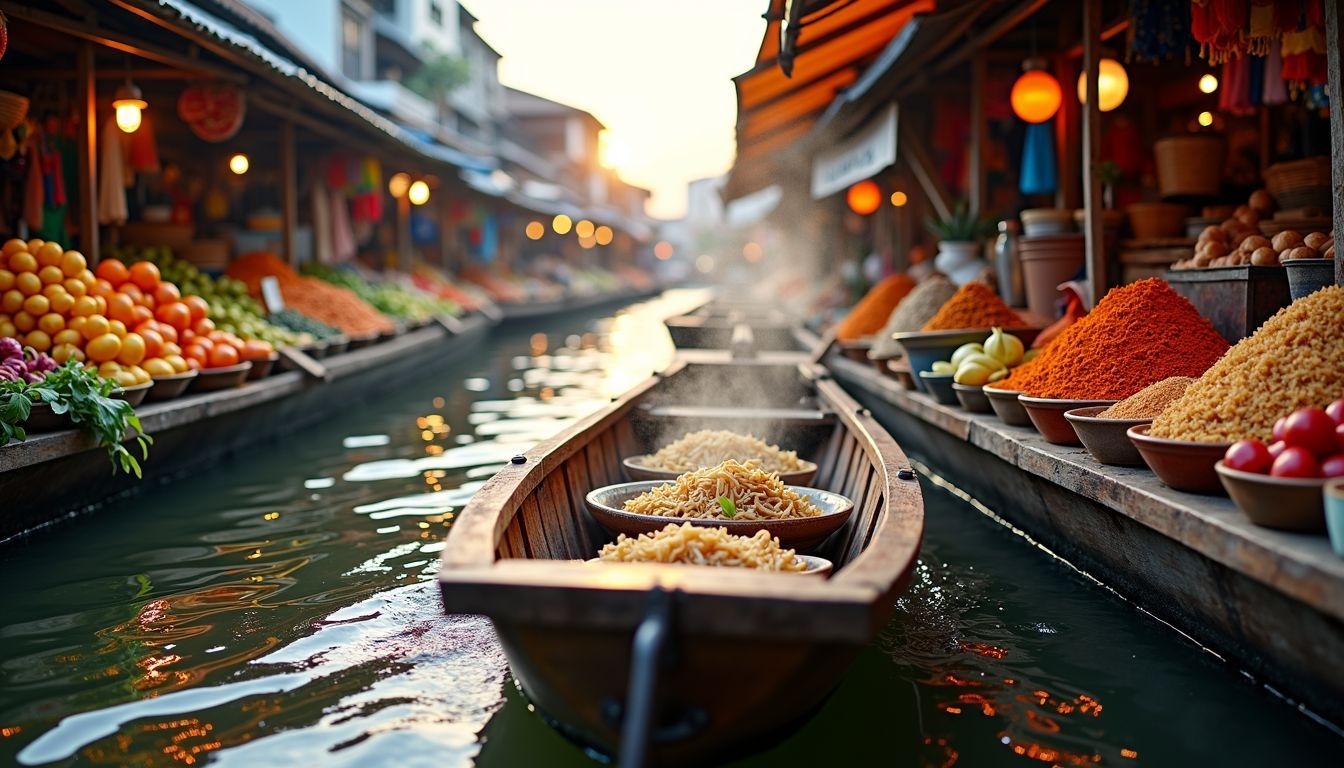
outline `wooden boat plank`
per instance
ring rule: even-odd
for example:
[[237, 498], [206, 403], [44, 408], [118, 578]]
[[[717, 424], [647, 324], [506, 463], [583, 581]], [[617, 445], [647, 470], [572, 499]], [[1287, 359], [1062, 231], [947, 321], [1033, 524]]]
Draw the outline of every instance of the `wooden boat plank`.
[[584, 499], [588, 489], [594, 488], [588, 478], [586, 462], [574, 457], [565, 463], [563, 478], [569, 501], [570, 514], [575, 517], [575, 524], [578, 530], [578, 541], [584, 552], [595, 553], [599, 545], [600, 535], [597, 525], [590, 520], [586, 511]]
[[785, 425], [806, 424], [823, 424], [834, 420], [834, 416], [821, 410], [803, 409], [731, 408], [724, 407], [651, 405], [641, 408], [641, 414], [653, 418], [708, 419], [740, 420], [753, 419], [767, 420]]
[[563, 558], [563, 549], [559, 547], [553, 547], [547, 536], [547, 525], [542, 519], [540, 509], [535, 496], [530, 495], [522, 501], [518, 514], [520, 518], [523, 535], [529, 556], [535, 558]]
[[537, 491], [537, 501], [548, 538], [556, 557], [573, 558], [581, 558], [590, 557], [597, 554], [579, 541], [578, 532], [583, 530], [580, 522], [570, 517], [570, 504], [563, 471], [556, 471], [548, 474]]

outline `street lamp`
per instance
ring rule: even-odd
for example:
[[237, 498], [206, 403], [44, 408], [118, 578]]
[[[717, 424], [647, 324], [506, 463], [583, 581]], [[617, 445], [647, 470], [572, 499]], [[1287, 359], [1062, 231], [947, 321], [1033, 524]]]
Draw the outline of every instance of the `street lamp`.
[[112, 104], [115, 110], [115, 119], [118, 126], [124, 133], [134, 133], [142, 125], [142, 111], [147, 107], [147, 103], [143, 98], [140, 88], [131, 82], [129, 77], [122, 86], [116, 90]]

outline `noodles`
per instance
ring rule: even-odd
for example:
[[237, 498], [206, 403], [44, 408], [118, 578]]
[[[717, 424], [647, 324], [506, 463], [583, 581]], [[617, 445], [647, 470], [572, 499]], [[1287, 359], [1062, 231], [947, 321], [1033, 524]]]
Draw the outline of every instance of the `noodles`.
[[781, 548], [778, 540], [762, 529], [750, 537], [729, 534], [725, 528], [699, 527], [686, 522], [679, 526], [670, 522], [665, 528], [652, 534], [641, 534], [635, 539], [620, 533], [615, 543], [606, 544], [599, 553], [599, 560], [610, 562], [646, 562], [687, 564], [716, 567], [737, 567], [768, 571], [800, 572], [806, 570], [808, 563], [796, 556], [794, 550]]
[[684, 472], [715, 466], [729, 459], [741, 462], [756, 461], [764, 471], [779, 472], [792, 472], [804, 469], [804, 464], [793, 451], [785, 451], [756, 437], [720, 430], [703, 430], [689, 433], [655, 453], [642, 458], [641, 464], [648, 468]]
[[637, 514], [698, 519], [773, 520], [819, 516], [823, 513], [804, 497], [785, 486], [776, 473], [767, 473], [754, 463], [739, 463], [731, 459], [716, 466], [685, 473], [672, 482], [658, 487], [625, 502], [624, 511]]

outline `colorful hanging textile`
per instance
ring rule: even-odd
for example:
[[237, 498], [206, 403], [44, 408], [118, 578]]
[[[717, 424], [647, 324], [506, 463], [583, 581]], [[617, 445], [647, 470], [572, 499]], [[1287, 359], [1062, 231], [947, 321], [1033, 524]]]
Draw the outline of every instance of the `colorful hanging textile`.
[[1193, 39], [1191, 35], [1191, 13], [1188, 0], [1130, 0], [1129, 59], [1140, 61], [1154, 61], [1185, 56], [1189, 52]]
[[125, 190], [128, 177], [122, 140], [123, 132], [117, 127], [115, 119], [109, 117], [104, 124], [100, 140], [101, 157], [98, 178], [99, 189], [98, 206], [98, 219], [101, 224], [122, 224], [128, 219], [128, 210]]
[[1027, 125], [1026, 129], [1019, 184], [1020, 191], [1024, 195], [1053, 194], [1058, 188], [1057, 171], [1053, 138], [1054, 128], [1052, 119], [1041, 123]]

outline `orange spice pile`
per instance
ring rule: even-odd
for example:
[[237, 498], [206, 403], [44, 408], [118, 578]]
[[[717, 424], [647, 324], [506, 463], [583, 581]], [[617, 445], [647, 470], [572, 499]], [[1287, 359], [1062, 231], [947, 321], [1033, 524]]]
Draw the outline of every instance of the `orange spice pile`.
[[914, 280], [903, 274], [897, 274], [886, 277], [871, 288], [836, 327], [836, 337], [842, 341], [853, 341], [873, 334], [881, 330], [896, 307], [910, 292], [915, 286]]
[[994, 327], [1015, 328], [1026, 326], [1018, 314], [1004, 303], [995, 292], [982, 282], [974, 281], [962, 286], [939, 310], [937, 314], [924, 325], [923, 331], [959, 330], [964, 329], [986, 329]]
[[286, 305], [306, 316], [337, 328], [348, 335], [357, 336], [393, 331], [395, 327], [391, 320], [350, 290], [316, 278], [299, 275], [284, 261], [273, 254], [265, 252], [256, 252], [242, 255], [231, 264], [227, 272], [230, 276], [243, 281], [254, 296], [259, 296], [262, 277], [272, 276], [278, 280]]

